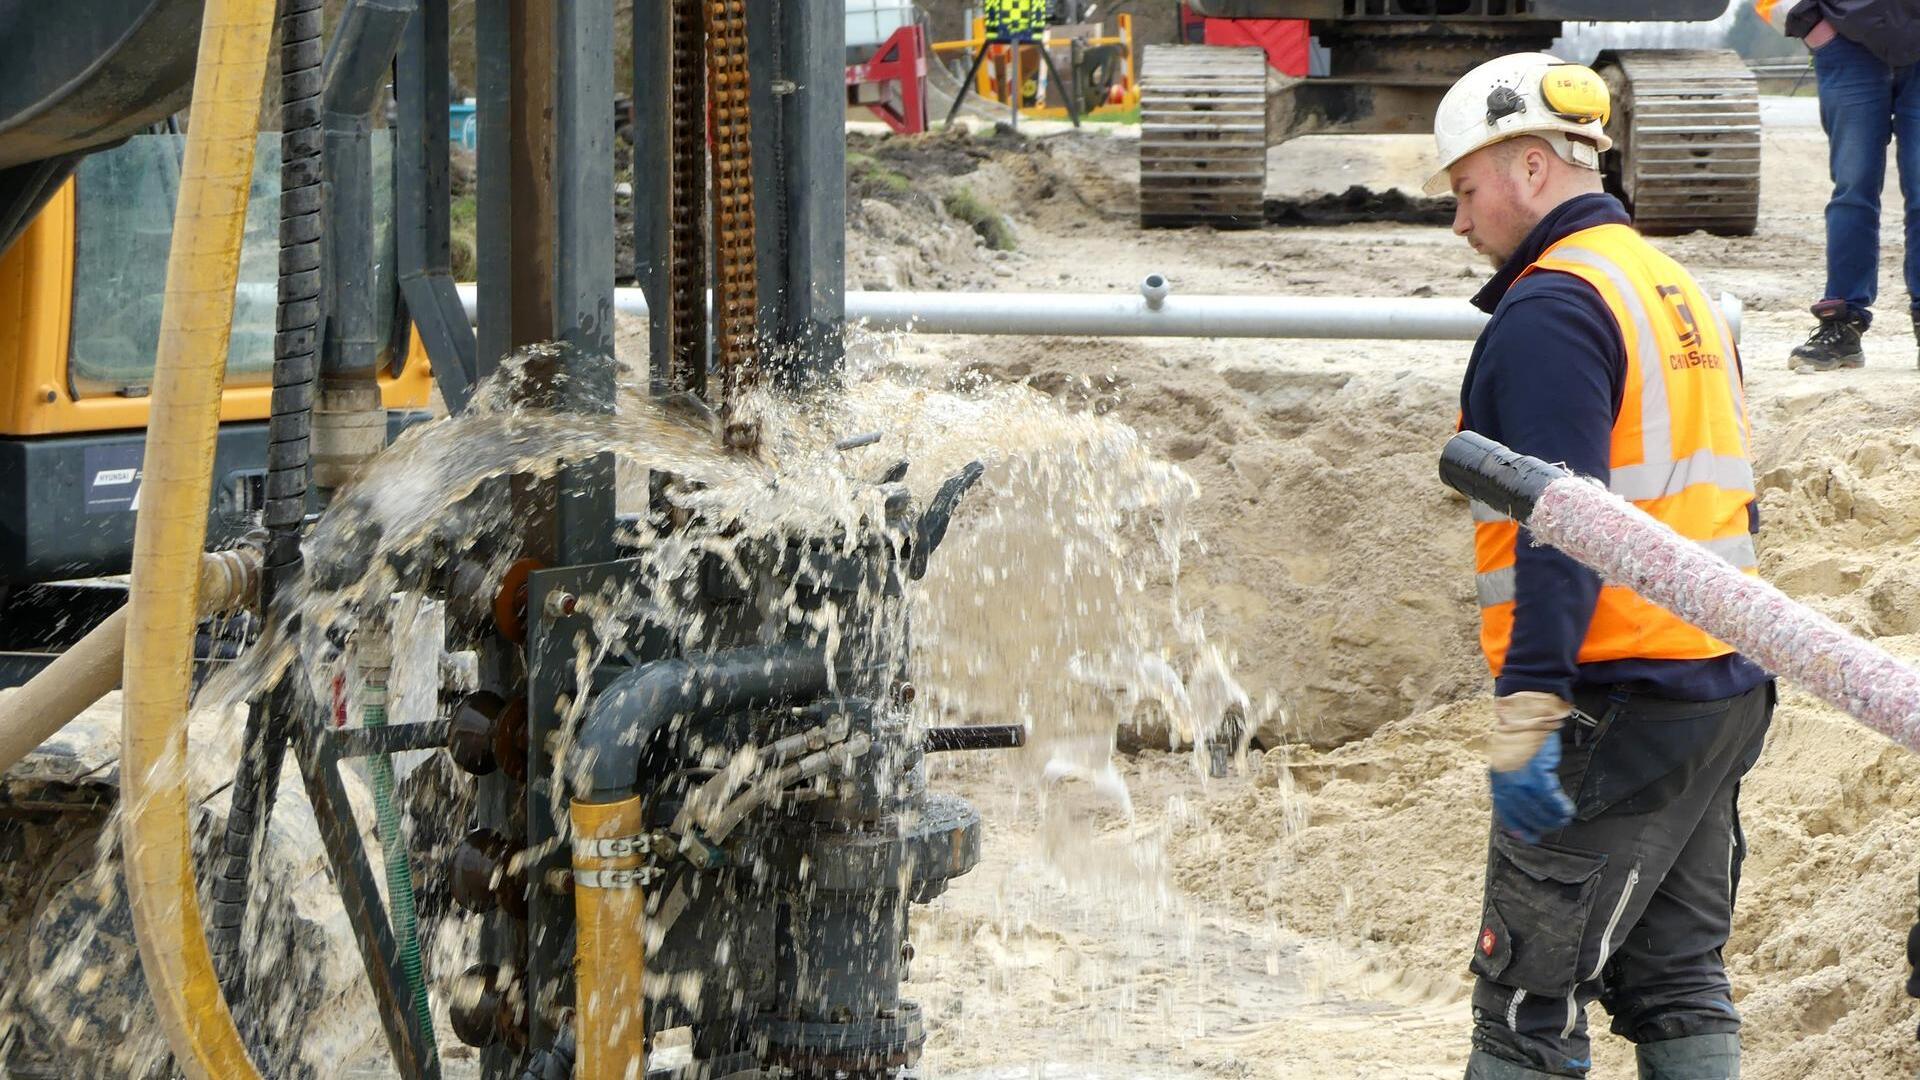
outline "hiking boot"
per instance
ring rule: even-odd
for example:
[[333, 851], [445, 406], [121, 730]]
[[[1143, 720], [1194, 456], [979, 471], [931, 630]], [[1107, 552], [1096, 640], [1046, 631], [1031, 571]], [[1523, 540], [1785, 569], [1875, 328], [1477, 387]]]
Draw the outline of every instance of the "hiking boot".
[[1865, 313], [1852, 310], [1842, 300], [1823, 300], [1811, 308], [1820, 322], [1806, 342], [1792, 350], [1789, 360], [1789, 369], [1800, 372], [1814, 372], [1863, 367], [1865, 360], [1861, 345], [1861, 338], [1871, 322]]

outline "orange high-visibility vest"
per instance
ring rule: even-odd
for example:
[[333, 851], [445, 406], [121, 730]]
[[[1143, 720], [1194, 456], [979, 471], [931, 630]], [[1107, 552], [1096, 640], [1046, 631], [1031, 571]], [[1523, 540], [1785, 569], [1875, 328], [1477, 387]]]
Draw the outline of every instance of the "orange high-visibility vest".
[[[1757, 569], [1748, 508], [1754, 497], [1749, 427], [1733, 338], [1724, 318], [1689, 273], [1626, 225], [1608, 224], [1573, 233], [1548, 249], [1521, 276], [1543, 270], [1571, 273], [1595, 289], [1615, 317], [1626, 349], [1626, 383], [1611, 437], [1609, 490], [1751, 574]], [[1625, 659], [1704, 659], [1729, 654], [1734, 649], [1622, 587], [1604, 584], [1577, 658], [1580, 664]], [[1515, 602], [1515, 551], [1520, 525], [1484, 504], [1474, 501], [1476, 580], [1482, 618], [1481, 643], [1494, 676], [1499, 675], [1511, 642]]]
[[1797, 0], [1755, 0], [1755, 10], [1762, 20], [1768, 23], [1777, 31], [1783, 34], [1786, 32], [1786, 20], [1792, 9], [1797, 6]]

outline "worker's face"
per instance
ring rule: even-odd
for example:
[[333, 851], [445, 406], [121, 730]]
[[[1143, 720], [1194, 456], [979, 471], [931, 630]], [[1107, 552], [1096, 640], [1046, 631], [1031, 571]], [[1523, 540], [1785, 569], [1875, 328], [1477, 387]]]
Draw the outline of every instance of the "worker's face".
[[1500, 143], [1477, 151], [1453, 165], [1449, 171], [1452, 190], [1458, 203], [1452, 229], [1497, 268], [1503, 265], [1519, 247], [1540, 217], [1534, 208], [1538, 177], [1529, 170], [1539, 165], [1529, 161], [1538, 155]]

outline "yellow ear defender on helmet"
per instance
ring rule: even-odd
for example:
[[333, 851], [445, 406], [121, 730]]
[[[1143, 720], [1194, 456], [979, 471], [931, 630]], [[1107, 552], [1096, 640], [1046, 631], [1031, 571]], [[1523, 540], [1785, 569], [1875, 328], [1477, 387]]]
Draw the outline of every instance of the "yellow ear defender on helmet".
[[1542, 76], [1541, 87], [1542, 98], [1548, 109], [1561, 118], [1575, 123], [1606, 122], [1610, 116], [1610, 96], [1604, 80], [1593, 70], [1583, 65], [1569, 63], [1552, 65]]

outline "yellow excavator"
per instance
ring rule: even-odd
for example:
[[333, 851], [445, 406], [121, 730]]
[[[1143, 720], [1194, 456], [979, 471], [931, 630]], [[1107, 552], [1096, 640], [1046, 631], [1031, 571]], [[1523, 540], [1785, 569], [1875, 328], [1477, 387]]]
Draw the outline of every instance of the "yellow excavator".
[[[185, 139], [165, 118], [78, 157], [30, 214], [14, 206], [21, 227], [0, 240], [0, 605], [0, 645], [0, 686], [19, 681], [63, 645], [40, 613], [69, 608], [74, 592], [48, 584], [126, 572], [130, 562], [165, 284]], [[214, 500], [209, 508], [209, 532], [216, 539], [234, 539], [257, 521], [264, 499], [266, 428], [272, 398], [278, 242], [279, 137], [272, 133], [258, 139], [221, 403]], [[423, 347], [406, 332], [387, 254], [385, 282], [375, 282], [379, 377], [383, 402], [397, 426], [430, 405], [431, 379]], [[59, 5], [0, 3], [0, 37], [9, 43], [29, 40], [17, 23]], [[14, 160], [31, 151], [0, 116], [0, 170], [10, 173], [42, 164]], [[376, 223], [392, 222], [390, 186], [376, 192]], [[392, 251], [391, 227], [380, 227], [372, 240], [377, 249]], [[383, 140], [375, 157], [388, 157]]]

